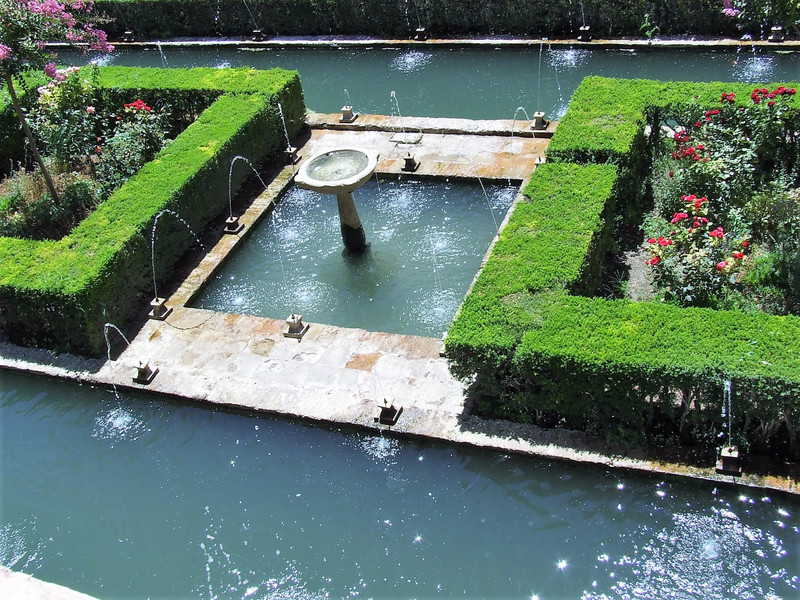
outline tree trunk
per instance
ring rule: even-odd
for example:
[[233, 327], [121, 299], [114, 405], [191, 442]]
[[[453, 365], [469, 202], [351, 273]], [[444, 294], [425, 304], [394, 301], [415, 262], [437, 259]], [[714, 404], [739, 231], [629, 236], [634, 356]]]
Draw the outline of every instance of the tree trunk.
[[55, 203], [59, 204], [59, 197], [51, 177], [38, 151], [34, 138], [17, 97], [13, 83], [13, 78], [10, 73], [6, 73], [5, 76], [7, 86], [18, 118], [29, 141], [34, 158], [41, 170], [47, 186]]

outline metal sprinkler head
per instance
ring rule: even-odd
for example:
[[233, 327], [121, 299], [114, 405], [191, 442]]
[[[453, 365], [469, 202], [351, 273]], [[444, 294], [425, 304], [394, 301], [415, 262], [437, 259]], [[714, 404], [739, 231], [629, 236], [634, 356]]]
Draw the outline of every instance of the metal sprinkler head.
[[727, 446], [722, 448], [721, 448], [718, 461], [716, 467], [716, 471], [721, 474], [725, 474], [735, 476], [740, 476], [742, 473], [742, 468], [740, 454], [737, 446]]
[[409, 151], [404, 158], [404, 164], [401, 168], [402, 171], [407, 172], [415, 172], [418, 168], [420, 163], [415, 158]]
[[284, 332], [284, 337], [294, 338], [300, 341], [305, 334], [309, 330], [309, 325], [302, 322], [302, 315], [296, 315], [293, 313], [286, 319], [287, 327], [287, 331]]
[[150, 366], [148, 361], [139, 361], [133, 379], [134, 382], [142, 385], [149, 385], [159, 371], [157, 367], [153, 369]]
[[782, 26], [772, 26], [771, 29], [771, 33], [768, 39], [769, 42], [778, 43], [783, 42], [785, 38], [784, 30]]
[[344, 105], [341, 109], [342, 114], [339, 120], [340, 123], [351, 123], [355, 121], [358, 117], [358, 113], [354, 112], [353, 106], [349, 105]]
[[151, 310], [148, 315], [150, 319], [159, 320], [165, 320], [173, 310], [172, 307], [166, 306], [166, 298], [156, 297], [150, 301]]
[[530, 129], [542, 131], [547, 129], [549, 122], [545, 118], [545, 111], [536, 111], [533, 116], [533, 122]]
[[244, 229], [245, 225], [239, 221], [238, 217], [232, 215], [226, 219], [225, 224], [223, 231], [226, 234], [238, 234]]
[[284, 157], [287, 164], [295, 164], [302, 158], [298, 153], [298, 148], [290, 145], [284, 150]]
[[396, 406], [392, 403], [390, 403], [388, 399], [384, 398], [383, 403], [378, 405], [378, 414], [374, 419], [374, 421], [383, 425], [394, 426], [403, 410], [402, 406]]

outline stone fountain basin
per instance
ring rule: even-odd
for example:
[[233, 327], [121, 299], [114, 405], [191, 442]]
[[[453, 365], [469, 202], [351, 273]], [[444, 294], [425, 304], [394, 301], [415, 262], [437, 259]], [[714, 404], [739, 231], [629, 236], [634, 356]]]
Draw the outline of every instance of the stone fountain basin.
[[336, 194], [353, 191], [361, 186], [370, 179], [377, 165], [378, 155], [369, 151], [355, 148], [340, 148], [319, 153], [312, 156], [301, 165], [295, 177], [296, 184], [301, 188], [329, 194]]

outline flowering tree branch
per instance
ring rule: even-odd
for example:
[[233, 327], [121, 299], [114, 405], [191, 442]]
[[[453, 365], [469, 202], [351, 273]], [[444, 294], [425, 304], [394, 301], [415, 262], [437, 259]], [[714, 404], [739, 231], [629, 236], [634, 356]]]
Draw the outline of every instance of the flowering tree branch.
[[55, 76], [54, 54], [47, 49], [47, 42], [64, 41], [74, 45], [82, 45], [87, 49], [105, 52], [113, 52], [113, 46], [109, 44], [105, 33], [95, 27], [90, 14], [93, 8], [93, 0], [65, 0], [61, 2], [54, 0], [1, 0], [0, 5], [0, 75], [8, 88], [16, 114], [29, 141], [33, 156], [41, 170], [54, 201], [58, 202], [58, 196], [52, 180], [37, 149], [35, 140], [28, 124], [14, 88], [14, 78], [33, 70], [43, 70], [50, 78]]

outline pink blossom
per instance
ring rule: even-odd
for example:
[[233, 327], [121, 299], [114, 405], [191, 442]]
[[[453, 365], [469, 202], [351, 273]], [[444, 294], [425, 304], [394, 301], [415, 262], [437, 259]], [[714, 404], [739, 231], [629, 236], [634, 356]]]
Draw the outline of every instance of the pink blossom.
[[86, 109], [87, 113], [90, 114], [95, 114], [96, 110], [94, 106], [87, 106]]
[[51, 62], [45, 65], [44, 70], [45, 75], [51, 79], [56, 77], [56, 67], [55, 63]]
[[12, 55], [12, 53], [11, 49], [7, 46], [0, 44], [0, 60], [4, 60], [8, 58]]
[[676, 212], [673, 217], [671, 221], [672, 225], [673, 224], [677, 223], [683, 219], [684, 219], [688, 218], [688, 214], [684, 212]]

